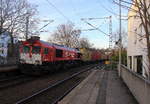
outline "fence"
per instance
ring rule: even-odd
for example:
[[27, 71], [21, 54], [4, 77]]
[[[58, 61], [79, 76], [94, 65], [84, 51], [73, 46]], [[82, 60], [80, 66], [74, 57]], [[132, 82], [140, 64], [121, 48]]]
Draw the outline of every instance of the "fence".
[[141, 76], [134, 72], [133, 72], [125, 66], [123, 65], [122, 64], [120, 72], [120, 76], [121, 76], [123, 80], [126, 84], [130, 90], [131, 92], [139, 103], [140, 104], [150, 104], [150, 81], [145, 79], [145, 78]]

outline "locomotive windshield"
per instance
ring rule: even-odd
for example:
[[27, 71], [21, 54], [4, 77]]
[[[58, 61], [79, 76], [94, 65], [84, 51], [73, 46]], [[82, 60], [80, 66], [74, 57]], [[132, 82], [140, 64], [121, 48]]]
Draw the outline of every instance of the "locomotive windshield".
[[40, 53], [41, 47], [39, 46], [33, 46], [32, 49], [32, 53], [36, 53], [34, 54]]
[[23, 53], [29, 53], [30, 51], [30, 47], [28, 46], [24, 46], [23, 49]]

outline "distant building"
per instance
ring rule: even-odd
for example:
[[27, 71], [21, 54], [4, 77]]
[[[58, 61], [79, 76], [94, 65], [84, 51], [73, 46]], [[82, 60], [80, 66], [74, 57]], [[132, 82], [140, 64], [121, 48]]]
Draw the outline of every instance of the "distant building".
[[[6, 31], [7, 32], [2, 33], [0, 36], [0, 56], [4, 58], [7, 58], [8, 54], [8, 47], [11, 42], [11, 40], [10, 33]], [[14, 43], [17, 43], [18, 42], [17, 38], [14, 37]]]
[[[136, 72], [141, 75], [145, 77], [147, 77], [149, 74], [148, 63], [147, 50], [146, 43], [146, 39], [144, 34], [145, 34], [143, 26], [141, 26], [141, 20], [137, 13], [132, 10], [130, 10], [128, 14], [128, 37], [127, 54], [127, 63], [128, 69], [129, 67], [132, 71]], [[136, 7], [132, 5], [131, 8], [135, 10], [137, 10], [137, 8]]]

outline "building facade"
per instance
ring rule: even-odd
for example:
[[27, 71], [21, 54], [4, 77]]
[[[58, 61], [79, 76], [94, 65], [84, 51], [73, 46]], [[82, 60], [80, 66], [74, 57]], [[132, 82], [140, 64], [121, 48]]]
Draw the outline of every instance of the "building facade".
[[[127, 54], [127, 64], [128, 68], [135, 72], [136, 72], [141, 75], [145, 77], [148, 77], [149, 75], [149, 71], [148, 66], [149, 66], [147, 54], [147, 46], [146, 41], [144, 28], [141, 24], [141, 20], [138, 13], [132, 10], [130, 10], [128, 14], [128, 37]], [[132, 9], [137, 10], [137, 7], [136, 7], [132, 5], [131, 7]], [[149, 3], [149, 0], [147, 0], [148, 2], [146, 3]]]
[[[0, 57], [7, 58], [8, 54], [8, 47], [11, 42], [11, 40], [10, 33], [6, 31], [7, 32], [2, 33], [0, 36]], [[13, 39], [14, 43], [16, 43], [18, 42], [17, 38], [14, 37], [14, 41]]]

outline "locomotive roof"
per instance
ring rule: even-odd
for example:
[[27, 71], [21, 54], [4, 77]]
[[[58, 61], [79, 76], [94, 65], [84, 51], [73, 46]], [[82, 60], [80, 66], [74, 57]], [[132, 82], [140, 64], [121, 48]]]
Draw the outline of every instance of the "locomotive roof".
[[40, 40], [41, 43], [47, 46], [55, 47], [56, 48], [68, 50], [73, 51], [78, 51], [79, 53], [79, 50], [74, 48], [67, 47], [63, 45], [53, 44], [55, 43], [49, 43], [42, 40]]

